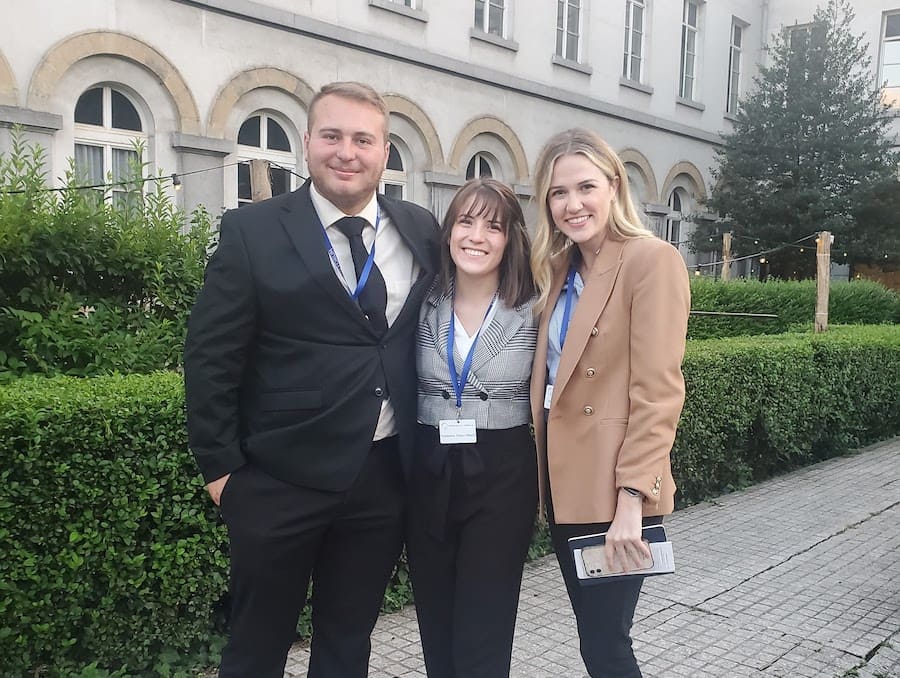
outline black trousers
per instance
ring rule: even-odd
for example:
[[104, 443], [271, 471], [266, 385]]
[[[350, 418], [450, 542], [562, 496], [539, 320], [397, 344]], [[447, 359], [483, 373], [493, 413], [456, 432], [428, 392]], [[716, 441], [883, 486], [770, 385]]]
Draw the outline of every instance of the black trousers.
[[[572, 537], [607, 532], [610, 523], [577, 524], [556, 524], [548, 491], [547, 511], [550, 518], [550, 533], [571, 604], [576, 617], [581, 655], [591, 678], [641, 678], [641, 673], [632, 650], [631, 630], [634, 614], [644, 577], [636, 576], [609, 580], [584, 586], [578, 580], [573, 557], [567, 540]], [[643, 520], [643, 525], [660, 524], [662, 517], [650, 517]]]
[[[509, 675], [514, 630], [523, 568], [533, 530], [537, 506], [537, 467], [533, 441], [527, 425], [505, 430], [478, 430], [476, 445], [440, 446], [435, 428], [420, 425], [407, 525], [407, 551], [428, 678], [499, 678]], [[444, 454], [443, 464], [423, 464], [426, 455]]]
[[405, 491], [396, 438], [376, 442], [354, 485], [346, 492], [335, 493], [288, 485], [249, 463], [234, 473], [225, 487], [220, 506], [229, 532], [231, 563], [230, 590], [232, 602], [229, 641], [224, 651], [219, 675], [223, 678], [282, 678], [288, 650], [295, 638], [298, 617], [306, 601], [309, 583], [312, 578], [312, 641], [308, 678], [367, 678], [371, 635], [388, 581], [401, 550]]

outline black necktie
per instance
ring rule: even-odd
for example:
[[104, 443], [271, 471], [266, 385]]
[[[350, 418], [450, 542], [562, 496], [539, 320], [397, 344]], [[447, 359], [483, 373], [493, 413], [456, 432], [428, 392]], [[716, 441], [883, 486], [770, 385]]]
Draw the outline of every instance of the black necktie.
[[[387, 294], [385, 282], [379, 269], [374, 260], [366, 285], [357, 297], [360, 307], [376, 331], [380, 335], [387, 331], [386, 312]], [[336, 222], [337, 228], [348, 238], [357, 279], [359, 280], [369, 255], [362, 238], [362, 229], [367, 224], [366, 220], [360, 217], [345, 217]]]

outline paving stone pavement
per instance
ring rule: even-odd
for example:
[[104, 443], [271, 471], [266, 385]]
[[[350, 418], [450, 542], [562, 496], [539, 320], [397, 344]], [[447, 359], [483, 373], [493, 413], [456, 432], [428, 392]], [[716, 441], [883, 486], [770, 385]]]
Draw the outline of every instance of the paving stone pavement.
[[[635, 651], [646, 678], [773, 676], [843, 678], [900, 678], [900, 437], [871, 446], [856, 455], [830, 460], [675, 513], [665, 524], [675, 548], [677, 573], [646, 580], [636, 615], [633, 633]], [[579, 655], [575, 624], [555, 559], [551, 555], [525, 566], [513, 655], [512, 678], [583, 678], [586, 674]], [[373, 636], [370, 678], [426, 678], [413, 606], [380, 618]], [[290, 653], [285, 676], [305, 676], [309, 650], [299, 644]]]

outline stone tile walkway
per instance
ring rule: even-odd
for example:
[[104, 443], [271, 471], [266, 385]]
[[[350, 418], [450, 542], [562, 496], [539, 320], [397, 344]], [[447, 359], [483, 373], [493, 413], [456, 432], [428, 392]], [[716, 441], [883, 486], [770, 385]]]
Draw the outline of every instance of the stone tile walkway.
[[[633, 633], [636, 654], [646, 678], [773, 676], [845, 678], [900, 678], [900, 437], [863, 449], [859, 454], [827, 461], [684, 510], [667, 519], [667, 528], [676, 550], [677, 574], [647, 579], [638, 608]], [[551, 556], [527, 565], [522, 588], [511, 675], [515, 678], [580, 678], [586, 675], [579, 656], [575, 625], [555, 559]], [[380, 619], [373, 635], [370, 678], [425, 678], [414, 609], [410, 607]], [[290, 653], [285, 676], [305, 676], [309, 650], [299, 645]]]

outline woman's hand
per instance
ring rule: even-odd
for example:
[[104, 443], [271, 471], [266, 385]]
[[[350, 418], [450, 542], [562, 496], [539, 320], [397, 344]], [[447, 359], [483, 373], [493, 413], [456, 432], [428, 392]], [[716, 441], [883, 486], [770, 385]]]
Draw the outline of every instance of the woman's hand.
[[615, 516], [607, 532], [605, 543], [605, 552], [607, 563], [610, 567], [612, 572], [625, 571], [644, 568], [646, 559], [651, 557], [649, 547], [642, 539], [642, 507], [643, 499], [641, 495], [633, 496], [623, 489], [619, 489]]

